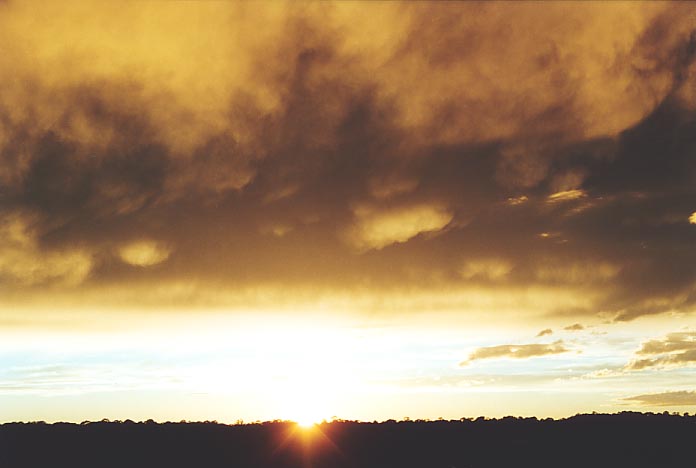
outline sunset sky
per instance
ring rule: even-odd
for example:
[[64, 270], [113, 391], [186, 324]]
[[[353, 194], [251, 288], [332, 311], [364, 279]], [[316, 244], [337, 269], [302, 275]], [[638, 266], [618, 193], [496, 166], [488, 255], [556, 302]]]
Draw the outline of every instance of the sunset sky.
[[393, 2], [8, 2], [0, 7], [0, 421], [134, 419], [219, 421], [438, 418], [517, 415], [560, 418], [580, 412], [696, 411], [696, 4], [637, 2], [407, 3]]

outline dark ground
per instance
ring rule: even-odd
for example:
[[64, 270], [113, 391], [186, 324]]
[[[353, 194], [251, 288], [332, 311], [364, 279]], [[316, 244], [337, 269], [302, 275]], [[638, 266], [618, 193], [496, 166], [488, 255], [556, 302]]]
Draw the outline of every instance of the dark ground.
[[580, 415], [561, 420], [510, 417], [496, 420], [418, 421], [363, 423], [344, 421], [325, 423], [306, 431], [289, 422], [273, 422], [232, 426], [214, 423], [95, 422], [78, 424], [12, 423], [0, 425], [0, 467], [132, 468], [209, 467], [243, 468], [262, 467], [451, 468], [516, 467], [605, 467], [633, 468], [696, 467], [696, 416], [661, 414], [622, 413], [613, 415]]

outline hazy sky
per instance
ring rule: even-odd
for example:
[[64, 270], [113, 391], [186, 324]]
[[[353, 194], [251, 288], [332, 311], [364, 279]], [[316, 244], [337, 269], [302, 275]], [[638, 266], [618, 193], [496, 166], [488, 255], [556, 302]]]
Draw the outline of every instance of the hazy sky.
[[559, 416], [591, 411], [695, 411], [696, 391], [696, 6], [689, 3], [597, 2], [454, 3], [344, 2], [8, 2], [0, 3], [0, 337], [0, 420], [160, 419], [369, 419], [520, 415]]

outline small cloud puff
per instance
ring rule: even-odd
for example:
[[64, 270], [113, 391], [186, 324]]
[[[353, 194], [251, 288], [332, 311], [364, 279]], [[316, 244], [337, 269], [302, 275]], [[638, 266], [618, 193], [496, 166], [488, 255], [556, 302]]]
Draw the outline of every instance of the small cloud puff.
[[152, 266], [166, 261], [169, 257], [171, 253], [170, 249], [162, 244], [151, 240], [141, 240], [129, 243], [120, 247], [118, 251], [119, 257], [123, 262], [133, 266], [144, 267]]
[[347, 236], [350, 243], [360, 250], [380, 249], [392, 244], [406, 242], [421, 233], [438, 231], [444, 228], [453, 218], [453, 214], [447, 209], [438, 205], [424, 204], [387, 209], [364, 206], [354, 209], [356, 221]]
[[583, 190], [577, 189], [572, 189], [574, 190], [569, 190], [557, 192], [552, 194], [548, 196], [547, 201], [549, 203], [554, 203], [574, 200], [588, 196]]

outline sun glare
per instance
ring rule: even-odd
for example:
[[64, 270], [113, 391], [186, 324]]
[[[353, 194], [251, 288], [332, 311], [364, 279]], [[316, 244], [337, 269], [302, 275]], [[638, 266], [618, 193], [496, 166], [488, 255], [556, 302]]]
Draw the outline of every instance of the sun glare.
[[265, 370], [268, 384], [265, 392], [269, 399], [269, 407], [274, 408], [272, 413], [281, 419], [294, 422], [301, 428], [309, 428], [341, 412], [341, 402], [345, 400], [346, 393], [354, 391], [359, 378], [352, 372], [354, 368], [349, 351], [357, 346], [351, 330], [345, 328], [319, 324], [283, 324], [283, 328], [265, 332], [266, 342], [265, 353], [252, 361], [256, 368]]

